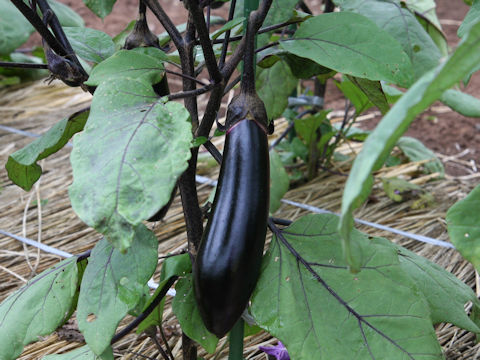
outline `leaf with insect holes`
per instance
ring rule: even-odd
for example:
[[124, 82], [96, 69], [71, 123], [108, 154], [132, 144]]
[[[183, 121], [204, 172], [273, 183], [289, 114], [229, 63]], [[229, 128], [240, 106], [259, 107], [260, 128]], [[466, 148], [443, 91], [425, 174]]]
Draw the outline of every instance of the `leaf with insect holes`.
[[175, 288], [176, 290], [176, 295], [173, 300], [172, 305], [172, 309], [176, 316], [181, 326], [183, 332], [189, 337], [201, 345], [207, 352], [214, 353], [219, 339], [207, 330], [200, 315], [194, 294], [192, 275], [189, 274], [179, 280]]
[[84, 222], [106, 236], [112, 243], [122, 251], [128, 248], [134, 236], [134, 228], [142, 221], [151, 217], [169, 201], [171, 193], [179, 177], [187, 167], [192, 139], [191, 126], [188, 112], [181, 103], [171, 102], [165, 103], [157, 97], [151, 86], [141, 79], [118, 79], [114, 82], [102, 82], [95, 91], [88, 121], [83, 132], [75, 137], [71, 160], [74, 179], [69, 191], [73, 209]]
[[401, 136], [406, 130], [415, 117], [443, 95], [443, 93], [468, 74], [480, 61], [480, 23], [477, 23], [463, 40], [449, 59], [424, 75], [400, 98], [367, 138], [361, 151], [355, 160], [344, 190], [342, 201], [340, 228], [346, 254], [349, 264], [354, 270], [358, 268], [356, 264], [359, 260], [360, 254], [355, 255], [350, 240], [350, 233], [353, 226], [353, 211], [369, 196], [373, 183], [372, 172], [380, 168]]
[[0, 358], [4, 360], [15, 359], [20, 355], [25, 345], [38, 340], [42, 336], [50, 334], [67, 319], [77, 291], [78, 272], [77, 263], [77, 257], [71, 257], [42, 272], [8, 297], [0, 305], [0, 347], [1, 351]]
[[309, 19], [302, 23], [292, 38], [280, 40], [280, 46], [286, 50], [298, 56], [310, 59], [327, 68], [350, 75], [371, 80], [385, 80], [403, 86], [407, 86], [413, 81], [413, 71], [411, 61], [398, 42], [385, 31], [381, 29], [372, 21], [361, 15], [349, 12], [323, 14]]
[[83, 130], [89, 114], [89, 111], [82, 111], [74, 114], [68, 118], [62, 120], [56, 124], [41, 137], [23, 148], [10, 155], [5, 166], [9, 177], [13, 182], [27, 191], [31, 189], [33, 185], [40, 177], [42, 173], [42, 168], [36, 163], [58, 151], [65, 146], [70, 138], [76, 133]]
[[[441, 56], [440, 51], [432, 39], [417, 20], [412, 12], [402, 6], [396, 1], [370, 0], [356, 0], [352, 1], [345, 1], [344, 4], [340, 4], [342, 10], [354, 12], [362, 15], [374, 22], [377, 26], [390, 35], [401, 44], [404, 51], [410, 59], [415, 78], [416, 80], [425, 73], [435, 67], [438, 63]], [[343, 1], [336, 1], [336, 3], [343, 3]]]
[[105, 33], [101, 31], [89, 28], [79, 27], [64, 27], [64, 31], [72, 46], [76, 54], [84, 60], [99, 63], [111, 56], [112, 56], [115, 51], [115, 45], [111, 37]]
[[[343, 258], [342, 248], [338, 232], [338, 216], [325, 214], [304, 216], [276, 234], [262, 264], [261, 275], [252, 298], [251, 312], [259, 326], [283, 342], [287, 348], [291, 359], [309, 359], [313, 353], [316, 359], [407, 359], [424, 360], [443, 359], [442, 350], [437, 340], [432, 324], [442, 321], [449, 321], [473, 331], [479, 331], [478, 327], [469, 319], [464, 310], [464, 304], [472, 300], [478, 308], [478, 301], [470, 289], [453, 276], [434, 264], [383, 239], [369, 237], [357, 231], [352, 234], [364, 255], [360, 273], [352, 274]], [[461, 294], [452, 303], [453, 294]]]
[[105, 351], [105, 352], [98, 356], [94, 354], [87, 345], [81, 347], [63, 354], [56, 354], [44, 356], [41, 360], [114, 360], [113, 351], [110, 345]]
[[82, 280], [81, 289], [78, 301], [77, 314], [78, 325], [85, 338], [85, 340], [94, 353], [98, 355], [102, 354], [108, 347], [118, 324], [128, 312], [136, 306], [143, 294], [143, 289], [153, 273], [157, 263], [157, 252], [158, 242], [154, 234], [141, 223], [135, 230], [135, 238], [129, 250], [124, 254], [114, 247], [104, 238], [97, 243], [92, 252]]

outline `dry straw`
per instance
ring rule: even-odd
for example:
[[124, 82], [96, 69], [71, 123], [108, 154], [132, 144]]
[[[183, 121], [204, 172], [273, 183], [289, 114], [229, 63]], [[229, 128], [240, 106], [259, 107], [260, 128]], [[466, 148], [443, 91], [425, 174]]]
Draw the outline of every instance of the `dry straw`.
[[[0, 229], [35, 240], [70, 253], [80, 253], [93, 247], [101, 236], [83, 224], [70, 207], [67, 190], [73, 179], [69, 159], [70, 148], [65, 148], [41, 163], [44, 173], [38, 186], [26, 193], [8, 180], [4, 166], [9, 154], [33, 141], [24, 134], [6, 131], [4, 126], [36, 134], [42, 134], [57, 121], [88, 105], [91, 99], [90, 95], [55, 82], [49, 85], [39, 81], [26, 87], [12, 88], [0, 91], [0, 149]], [[456, 201], [464, 197], [472, 189], [472, 181], [452, 178], [434, 180], [432, 176], [422, 174], [422, 162], [381, 169], [376, 175], [376, 184], [368, 202], [357, 211], [355, 217], [442, 240], [449, 241], [444, 220], [447, 209]], [[0, 301], [34, 275], [32, 268], [38, 273], [59, 261], [60, 257], [36, 250], [4, 235], [0, 235]], [[323, 172], [316, 179], [287, 193], [286, 199], [338, 212], [340, 208], [342, 192], [350, 165], [348, 161], [336, 164], [331, 172]], [[368, 227], [360, 226], [361, 230], [377, 236], [384, 236], [435, 262], [452, 273], [476, 290], [476, 275], [474, 269], [454, 250], [431, 245]], [[380, 177], [398, 176], [417, 184], [434, 195], [436, 200], [435, 206], [412, 210], [412, 201], [395, 203], [385, 196], [380, 186]], [[163, 222], [148, 225], [154, 230], [159, 240], [159, 256], [185, 249], [186, 245], [185, 225], [178, 196]], [[82, 337], [76, 328], [75, 321], [71, 321], [56, 333], [26, 347], [20, 359], [40, 359], [43, 355], [64, 352], [82, 345]], [[480, 346], [476, 345], [474, 335], [449, 324], [441, 324], [436, 327], [438, 337], [448, 359], [476, 359], [480, 353]], [[114, 353], [118, 359], [160, 359], [160, 355], [153, 341], [145, 335], [131, 334], [114, 345]], [[176, 359], [181, 359], [181, 346], [180, 327], [168, 305], [165, 312], [164, 330]], [[275, 345], [276, 341], [264, 333], [245, 339], [245, 355], [247, 359], [266, 359], [266, 355], [257, 350], [259, 345]], [[303, 215], [308, 211], [284, 203], [274, 216], [293, 220]], [[353, 155], [360, 150], [362, 144], [351, 143], [341, 146], [340, 151], [346, 155]], [[200, 201], [205, 201], [212, 189], [207, 185], [199, 185]], [[218, 168], [203, 167], [203, 175], [216, 179]], [[223, 349], [217, 359], [226, 359], [227, 349], [224, 338], [219, 344], [219, 349]], [[209, 359], [215, 358], [200, 350], [199, 355]], [[43, 206], [38, 208], [36, 199], [44, 200]], [[279, 134], [286, 124], [277, 124]]]

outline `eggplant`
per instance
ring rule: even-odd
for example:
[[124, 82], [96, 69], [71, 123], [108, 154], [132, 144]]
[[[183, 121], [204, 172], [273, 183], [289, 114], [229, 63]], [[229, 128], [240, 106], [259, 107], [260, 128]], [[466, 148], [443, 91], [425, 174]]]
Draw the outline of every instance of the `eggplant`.
[[203, 320], [207, 329], [219, 337], [224, 336], [234, 325], [246, 307], [258, 280], [264, 247], [269, 209], [269, 158], [267, 136], [267, 117], [264, 105], [257, 95], [241, 93], [229, 106], [227, 115], [225, 144], [219, 179], [210, 217], [201, 240], [194, 266], [194, 288], [196, 300]]

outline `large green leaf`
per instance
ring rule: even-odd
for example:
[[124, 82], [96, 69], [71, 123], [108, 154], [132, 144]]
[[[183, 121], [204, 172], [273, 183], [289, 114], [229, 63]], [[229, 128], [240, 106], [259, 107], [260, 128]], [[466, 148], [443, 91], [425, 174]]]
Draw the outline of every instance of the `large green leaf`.
[[[354, 0], [352, 1], [336, 1], [337, 4], [341, 3], [342, 10], [358, 13], [368, 18], [372, 21], [380, 28], [389, 34], [399, 42], [410, 59], [416, 79], [437, 65], [441, 55], [437, 46], [421, 25], [410, 11], [402, 6], [399, 1], [367, 0]], [[377, 50], [383, 51], [383, 45]]]
[[104, 353], [99, 356], [95, 355], [87, 345], [86, 345], [69, 352], [58, 355], [48, 355], [43, 357], [42, 360], [114, 360], [113, 351], [110, 346], [106, 349]]
[[13, 182], [27, 191], [31, 189], [33, 185], [40, 177], [42, 173], [42, 168], [36, 163], [56, 152], [65, 146], [70, 138], [76, 133], [83, 130], [89, 113], [88, 111], [82, 111], [72, 115], [68, 118], [57, 123], [42, 136], [23, 148], [10, 155], [5, 166], [9, 177]]
[[103, 19], [106, 16], [111, 12], [116, 1], [117, 0], [83, 0], [83, 3], [94, 13], [99, 17]]
[[98, 242], [92, 251], [88, 265], [83, 276], [77, 310], [77, 317], [79, 328], [83, 334], [87, 343], [93, 352], [98, 355], [102, 354], [108, 347], [118, 324], [129, 311], [135, 307], [143, 294], [143, 289], [153, 273], [157, 263], [157, 249], [158, 243], [155, 235], [141, 223], [135, 230], [135, 238], [127, 253], [123, 254], [115, 248], [104, 238]]
[[121, 50], [116, 53], [95, 67], [86, 83], [87, 85], [96, 86], [104, 82], [114, 82], [121, 79], [133, 79], [145, 82], [151, 84], [157, 84], [162, 78], [164, 73], [163, 58], [164, 53], [161, 50], [153, 48], [144, 49], [144, 48], [129, 50]]
[[64, 31], [77, 55], [87, 61], [98, 63], [113, 55], [115, 51], [115, 45], [110, 36], [101, 31], [89, 28], [79, 27], [65, 27]]
[[480, 271], [480, 225], [478, 215], [480, 212], [480, 185], [478, 185], [467, 197], [453, 205], [448, 211], [446, 217], [448, 231], [451, 241], [464, 258], [473, 264], [478, 271]]
[[18, 9], [8, 0], [0, 0], [0, 44], [0, 55], [8, 55], [29, 39], [29, 36], [33, 33], [34, 29], [32, 25], [28, 22]]
[[[416, 254], [400, 246], [394, 245], [398, 250], [400, 264], [402, 268], [415, 282], [429, 304], [431, 315], [431, 319], [433, 324], [444, 322], [448, 322], [472, 332], [479, 333], [480, 329], [468, 316], [464, 309], [464, 305], [468, 302], [472, 302], [476, 312], [478, 310], [480, 303], [472, 289], [457, 279], [454, 275], [423, 257]], [[389, 247], [393, 245], [386, 239], [376, 238], [374, 242], [382, 242]]]
[[284, 61], [279, 61], [271, 67], [266, 69], [257, 68], [256, 85], [257, 93], [264, 103], [266, 108], [269, 120], [275, 119], [280, 117], [288, 104], [288, 97], [296, 87], [298, 80], [292, 73], [288, 65]]
[[292, 360], [309, 359], [315, 354], [315, 359], [387, 359], [391, 360], [402, 359], [443, 359], [441, 348], [436, 338], [432, 324], [442, 321], [452, 322], [471, 331], [480, 331], [463, 310], [466, 302], [473, 301], [477, 309], [479, 303], [471, 289], [440, 267], [384, 239], [369, 237], [357, 231], [352, 234], [365, 255], [360, 274], [352, 274], [344, 260], [338, 232], [338, 216], [329, 215], [308, 215], [297, 220], [292, 225], [276, 234], [270, 248], [263, 261], [261, 275], [252, 299], [251, 312], [259, 326], [281, 340], [286, 346]]
[[206, 329], [198, 309], [194, 294], [192, 276], [190, 274], [179, 280], [176, 286], [176, 295], [172, 303], [172, 309], [177, 317], [183, 332], [202, 346], [207, 352], [211, 353], [215, 352], [216, 346], [218, 342], [218, 338]]
[[323, 14], [306, 20], [296, 32], [293, 38], [280, 40], [280, 46], [295, 55], [308, 58], [325, 67], [353, 76], [375, 80], [385, 80], [406, 87], [413, 81], [413, 70], [409, 58], [397, 41], [385, 31], [381, 29], [372, 21], [361, 15], [349, 12]]
[[291, 360], [310, 359], [313, 353], [316, 359], [416, 359], [415, 354], [422, 354], [418, 359], [442, 359], [442, 353], [432, 326], [428, 305], [415, 283], [401, 268], [396, 250], [393, 246], [376, 246], [361, 233], [355, 232], [355, 237], [367, 259], [361, 265], [363, 271], [358, 274], [350, 274], [344, 261], [337, 228], [338, 217], [332, 215], [306, 215], [281, 232], [281, 237], [289, 243], [283, 243], [277, 234], [263, 262], [261, 275], [252, 299], [251, 311], [258, 325], [286, 344]]
[[423, 165], [429, 173], [439, 173], [443, 178], [444, 174], [444, 167], [441, 161], [437, 157], [434, 152], [427, 148], [422, 142], [417, 139], [407, 136], [403, 136], [398, 140], [396, 144], [409, 160], [412, 161], [431, 160]]
[[90, 116], [83, 132], [74, 138], [74, 148], [71, 155], [74, 181], [69, 190], [72, 207], [83, 221], [105, 235], [117, 247], [122, 251], [128, 248], [134, 236], [133, 228], [143, 220], [148, 219], [167, 203], [178, 178], [187, 166], [192, 138], [188, 112], [180, 103], [172, 102], [165, 103], [159, 99], [149, 84], [137, 79], [119, 79], [114, 82], [102, 82], [97, 88], [92, 102]]
[[472, 95], [454, 89], [450, 89], [445, 92], [440, 99], [443, 103], [455, 111], [465, 116], [470, 117], [480, 117], [480, 100]]
[[65, 321], [74, 300], [77, 289], [78, 270], [77, 265], [77, 257], [71, 257], [46, 270], [32, 279], [22, 287], [13, 293], [0, 304], [0, 359], [4, 360], [15, 359], [22, 351], [24, 346], [39, 339], [39, 337], [50, 334]]
[[342, 202], [340, 229], [344, 244], [346, 258], [353, 270], [358, 270], [357, 263], [361, 262], [359, 254], [355, 254], [350, 244], [350, 232], [353, 226], [353, 212], [366, 198], [370, 192], [373, 181], [371, 173], [380, 168], [400, 137], [407, 129], [412, 120], [436, 100], [440, 98], [444, 92], [465, 76], [470, 70], [476, 66], [480, 60], [480, 23], [476, 23], [471, 30], [448, 60], [427, 73], [418, 80], [397, 102], [368, 137], [361, 152], [355, 160], [344, 190]]

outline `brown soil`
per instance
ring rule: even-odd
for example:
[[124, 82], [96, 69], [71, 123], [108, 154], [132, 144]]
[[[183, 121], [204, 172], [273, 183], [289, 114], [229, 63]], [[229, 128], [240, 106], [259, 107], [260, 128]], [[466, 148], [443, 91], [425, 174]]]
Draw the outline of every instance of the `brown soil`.
[[[436, 103], [428, 111], [417, 118], [412, 124], [407, 134], [419, 139], [430, 148], [442, 155], [453, 156], [464, 161], [446, 162], [447, 173], [454, 175], [466, 175], [476, 171], [476, 163], [480, 163], [480, 119], [468, 118], [456, 113], [440, 103]], [[132, 20], [137, 12], [137, 0], [118, 1], [115, 5], [113, 11], [103, 21], [95, 16], [81, 1], [73, 0], [63, 0], [63, 2], [75, 9], [85, 20], [87, 26], [99, 29], [113, 35], [124, 29], [128, 22]], [[459, 40], [456, 34], [458, 28], [469, 8], [463, 1], [437, 0], [437, 13], [448, 41], [450, 47], [455, 48]], [[186, 12], [181, 1], [177, 0], [163, 0], [162, 5], [172, 19], [174, 23], [179, 24], [185, 22]], [[342, 110], [344, 106], [342, 96], [335, 86], [330, 83], [327, 89], [326, 100], [326, 107], [336, 110]], [[462, 90], [472, 95], [480, 97], [480, 75], [473, 76], [469, 84]], [[160, 33], [165, 30], [150, 12], [148, 16], [150, 26], [153, 32]], [[380, 118], [375, 119], [361, 123], [368, 128], [373, 128]], [[219, 15], [226, 16], [228, 10], [226, 6], [212, 12]], [[307, 3], [319, 3], [319, 1], [311, 1]]]

